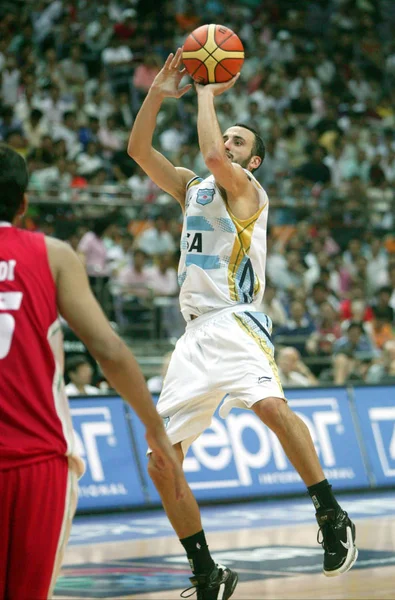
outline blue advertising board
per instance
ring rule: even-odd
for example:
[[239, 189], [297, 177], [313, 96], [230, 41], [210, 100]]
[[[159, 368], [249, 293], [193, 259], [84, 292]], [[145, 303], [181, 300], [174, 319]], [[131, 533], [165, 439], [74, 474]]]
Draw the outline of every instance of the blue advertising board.
[[395, 386], [376, 386], [372, 387], [354, 387], [354, 402], [364, 442], [376, 485], [390, 485], [395, 483]]
[[[272, 495], [305, 491], [305, 486], [287, 458], [277, 437], [260, 420], [253, 411], [233, 409], [225, 420], [219, 417], [218, 410], [214, 415], [211, 426], [193, 443], [184, 461], [184, 469], [188, 481], [197, 499], [204, 500]], [[369, 485], [355, 431], [346, 390], [341, 388], [327, 389], [310, 389], [288, 390], [287, 395], [291, 407], [308, 426], [326, 475], [338, 490]], [[133, 426], [138, 448], [145, 452], [144, 429], [135, 418]], [[153, 485], [148, 481], [148, 489], [151, 502], [158, 503], [159, 497]]]
[[133, 506], [145, 504], [142, 485], [136, 465], [136, 458], [133, 453], [130, 434], [125, 416], [125, 403], [118, 397], [100, 397], [86, 399], [71, 399], [70, 403], [72, 419], [78, 453], [85, 460], [86, 470], [79, 482], [79, 496], [78, 509], [83, 510], [114, 508], [120, 506]]

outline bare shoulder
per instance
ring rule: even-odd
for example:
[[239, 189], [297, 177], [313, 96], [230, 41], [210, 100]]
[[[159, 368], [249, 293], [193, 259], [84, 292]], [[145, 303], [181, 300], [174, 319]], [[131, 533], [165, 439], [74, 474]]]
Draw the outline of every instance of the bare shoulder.
[[192, 179], [196, 177], [196, 175], [192, 170], [182, 167], [176, 167], [176, 169], [179, 174], [182, 178], [183, 182], [186, 188], [187, 183]]
[[70, 245], [63, 241], [52, 237], [46, 236], [45, 241], [47, 249], [49, 264], [55, 282], [57, 282], [60, 270], [64, 265], [79, 259], [77, 255], [71, 247]]

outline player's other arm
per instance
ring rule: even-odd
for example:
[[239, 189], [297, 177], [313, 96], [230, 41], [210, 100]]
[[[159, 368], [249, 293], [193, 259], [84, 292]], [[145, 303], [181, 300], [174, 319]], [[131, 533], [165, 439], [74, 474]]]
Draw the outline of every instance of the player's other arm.
[[196, 88], [198, 96], [198, 116], [197, 125], [199, 142], [199, 146], [206, 165], [215, 178], [217, 184], [224, 189], [234, 197], [241, 196], [249, 184], [248, 177], [240, 165], [231, 162], [226, 153], [224, 143], [215, 110], [214, 101], [215, 96], [232, 87], [237, 79], [237, 76], [228, 82], [221, 84], [208, 85], [204, 86], [196, 84]]
[[185, 73], [185, 69], [180, 71], [181, 55], [180, 47], [175, 55], [170, 54], [164, 66], [155, 79], [136, 117], [129, 139], [127, 152], [141, 167], [146, 173], [159, 187], [172, 196], [183, 206], [185, 201], [185, 190], [187, 182], [195, 176], [191, 170], [180, 167], [176, 167], [165, 157], [152, 146], [152, 140], [158, 114], [164, 98], [169, 97], [181, 98], [192, 86], [187, 85], [179, 89], [180, 82]]
[[146, 438], [160, 467], [170, 466], [174, 473], [177, 495], [181, 495], [181, 477], [178, 460], [167, 437], [162, 420], [156, 410], [139, 366], [132, 353], [113, 330], [91, 291], [84, 267], [75, 252], [66, 244], [58, 240], [46, 238], [50, 264], [57, 289], [57, 303], [59, 311], [76, 334], [84, 343], [94, 358], [98, 361], [105, 376], [111, 385], [134, 410], [146, 428]]

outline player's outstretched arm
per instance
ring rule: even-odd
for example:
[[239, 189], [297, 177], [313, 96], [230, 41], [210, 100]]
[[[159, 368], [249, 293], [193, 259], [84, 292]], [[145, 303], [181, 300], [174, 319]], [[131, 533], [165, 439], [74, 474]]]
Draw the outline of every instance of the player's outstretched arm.
[[203, 85], [195, 84], [198, 97], [198, 116], [197, 125], [199, 142], [199, 146], [206, 165], [215, 178], [217, 184], [235, 197], [242, 195], [249, 184], [248, 179], [242, 167], [231, 162], [226, 153], [224, 143], [216, 114], [214, 103], [214, 97], [231, 88], [238, 79], [238, 74], [229, 81], [224, 83]]
[[175, 54], [170, 54], [161, 70], [156, 77], [136, 117], [129, 139], [127, 151], [130, 157], [134, 159], [157, 185], [176, 199], [183, 207], [185, 200], [185, 190], [187, 182], [196, 175], [193, 172], [181, 167], [176, 167], [159, 152], [153, 148], [152, 143], [153, 134], [155, 129], [157, 116], [164, 98], [169, 97], [179, 98], [193, 87], [189, 84], [179, 89], [180, 82], [185, 73], [185, 69], [180, 70], [182, 50], [180, 47]]
[[98, 361], [105, 376], [111, 385], [132, 408], [146, 427], [146, 437], [156, 461], [160, 468], [170, 469], [174, 474], [174, 481], [178, 498], [182, 496], [182, 486], [183, 476], [178, 459], [167, 437], [162, 420], [157, 412], [145, 382], [144, 377], [132, 353], [113, 330], [91, 291], [84, 267], [75, 252], [66, 244], [55, 239], [47, 238], [46, 240], [50, 264], [57, 289], [57, 302], [59, 311], [76, 334], [84, 343], [94, 358]]

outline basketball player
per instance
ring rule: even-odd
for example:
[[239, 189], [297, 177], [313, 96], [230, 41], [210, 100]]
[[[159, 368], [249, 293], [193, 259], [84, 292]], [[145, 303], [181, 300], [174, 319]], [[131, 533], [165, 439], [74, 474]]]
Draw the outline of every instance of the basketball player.
[[[355, 526], [338, 504], [321, 468], [308, 428], [290, 409], [284, 396], [273, 355], [270, 319], [255, 308], [261, 304], [265, 284], [266, 228], [268, 212], [268, 197], [252, 173], [259, 167], [264, 157], [264, 145], [258, 134], [245, 125], [234, 125], [221, 135], [214, 106], [214, 98], [233, 86], [237, 77], [224, 84], [197, 85], [198, 115], [197, 125], [200, 149], [211, 175], [203, 180], [187, 169], [174, 166], [151, 146], [156, 118], [165, 97], [181, 98], [192, 86], [178, 87], [186, 70], [180, 70], [182, 48], [175, 55], [171, 54], [153, 83], [137, 116], [129, 139], [128, 152], [158, 186], [178, 200], [184, 212], [179, 271], [181, 311], [187, 323], [185, 334], [178, 341], [169, 366], [157, 408], [167, 424], [167, 433], [182, 461], [191, 443], [210, 425], [213, 413], [223, 398], [220, 414], [224, 418], [234, 406], [250, 409], [276, 434], [287, 456], [305, 483], [315, 507], [324, 550], [324, 575], [335, 576], [348, 571], [356, 560]], [[181, 500], [177, 500], [166, 471], [157, 469], [155, 456], [151, 455], [148, 468], [168, 516], [186, 551], [194, 575], [191, 579], [200, 600], [213, 600], [220, 596], [225, 600], [231, 596], [237, 582], [237, 574], [213, 561], [208, 549], [197, 504], [189, 487]]]
[[15, 225], [19, 216], [25, 212], [27, 200], [25, 193], [28, 177], [25, 161], [15, 151], [4, 145], [0, 145], [0, 600], [43, 600], [50, 597], [58, 574], [76, 506], [77, 478], [82, 475], [84, 468], [81, 459], [76, 455], [71, 420], [63, 380], [63, 344], [58, 312], [63, 316], [99, 363], [108, 381], [134, 409], [147, 429], [146, 437], [161, 468], [172, 473], [175, 495], [181, 496], [181, 467], [149, 394], [142, 374], [132, 354], [111, 328], [90, 290], [84, 267], [71, 247], [61, 241], [19, 229]]

